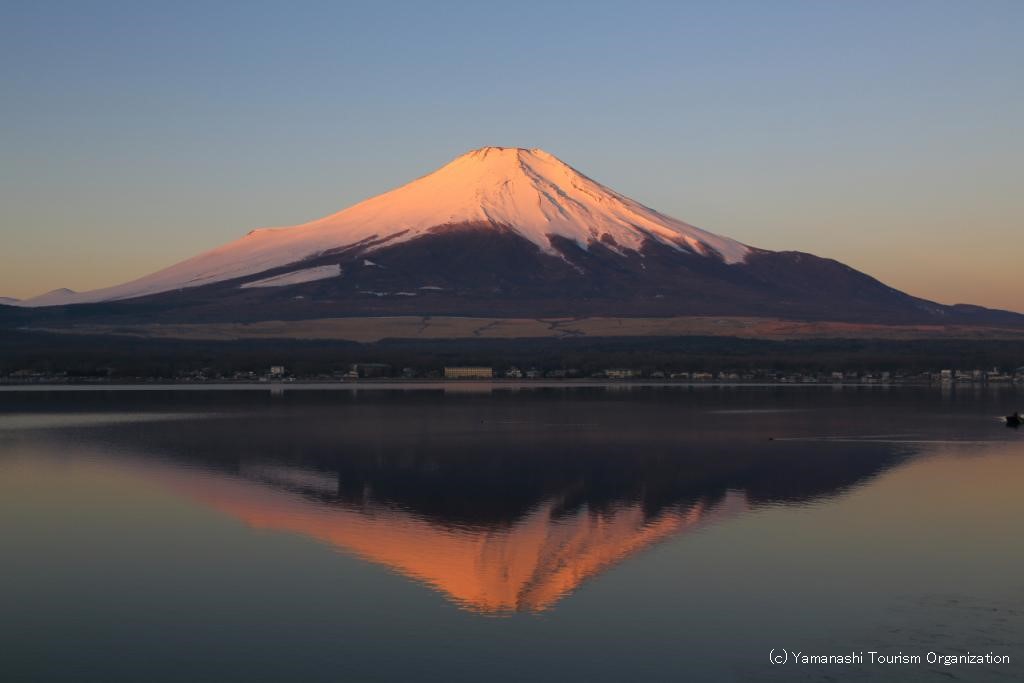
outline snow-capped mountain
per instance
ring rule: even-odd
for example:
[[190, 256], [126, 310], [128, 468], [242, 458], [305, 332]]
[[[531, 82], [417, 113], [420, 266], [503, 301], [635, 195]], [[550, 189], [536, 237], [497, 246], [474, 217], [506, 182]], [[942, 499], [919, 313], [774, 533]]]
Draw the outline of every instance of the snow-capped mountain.
[[551, 236], [566, 238], [586, 249], [591, 242], [602, 241], [621, 250], [637, 251], [649, 240], [730, 263], [741, 262], [750, 252], [749, 246], [705, 231], [654, 211], [599, 184], [541, 149], [485, 147], [464, 154], [431, 174], [318, 220], [297, 226], [254, 230], [242, 238], [152, 274], [118, 286], [84, 292], [61, 289], [19, 303], [34, 306], [118, 300], [223, 281], [269, 270], [352, 245], [367, 244], [366, 253], [421, 237], [444, 225], [491, 224], [509, 228], [548, 254], [557, 255]]
[[59, 290], [15, 304], [50, 311], [68, 304], [91, 303], [101, 306], [74, 308], [74, 317], [98, 315], [181, 321], [224, 321], [321, 318], [355, 315], [419, 314], [522, 317], [594, 315], [625, 316], [730, 315], [868, 322], [994, 322], [1024, 325], [1024, 316], [968, 306], [945, 306], [907, 295], [838, 262], [799, 252], [775, 252], [754, 248], [661, 214], [598, 183], [541, 149], [487, 147], [468, 152], [426, 176], [326, 217], [294, 227], [257, 229], [237, 240], [128, 283], [86, 292]]

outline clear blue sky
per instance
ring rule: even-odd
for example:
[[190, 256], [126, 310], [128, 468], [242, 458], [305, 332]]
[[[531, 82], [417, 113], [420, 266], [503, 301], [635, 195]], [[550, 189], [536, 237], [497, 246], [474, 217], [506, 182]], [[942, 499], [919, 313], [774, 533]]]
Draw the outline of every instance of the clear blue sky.
[[3, 103], [0, 119], [0, 295], [27, 296], [59, 286], [86, 289], [123, 281], [240, 236], [253, 227], [293, 224], [324, 215], [424, 174], [468, 149], [485, 145], [543, 147], [601, 182], [671, 215], [759, 247], [803, 250], [837, 258], [916, 295], [1024, 310], [1024, 2], [592, 2], [405, 2], [0, 2], [0, 74]]

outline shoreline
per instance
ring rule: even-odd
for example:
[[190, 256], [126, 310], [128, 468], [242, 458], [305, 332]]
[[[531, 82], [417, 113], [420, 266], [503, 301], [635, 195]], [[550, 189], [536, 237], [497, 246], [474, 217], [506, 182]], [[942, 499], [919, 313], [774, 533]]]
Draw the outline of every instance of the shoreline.
[[747, 388], [885, 389], [902, 388], [923, 388], [944, 390], [963, 389], [1007, 389], [1024, 390], [1024, 386], [1016, 383], [962, 383], [937, 384], [921, 382], [817, 382], [735, 382], [651, 380], [435, 380], [380, 379], [376, 380], [342, 381], [250, 382], [184, 382], [46, 383], [0, 384], [0, 392], [93, 391], [266, 391], [274, 393], [286, 391], [419, 390], [513, 390], [536, 389], [621, 388]]

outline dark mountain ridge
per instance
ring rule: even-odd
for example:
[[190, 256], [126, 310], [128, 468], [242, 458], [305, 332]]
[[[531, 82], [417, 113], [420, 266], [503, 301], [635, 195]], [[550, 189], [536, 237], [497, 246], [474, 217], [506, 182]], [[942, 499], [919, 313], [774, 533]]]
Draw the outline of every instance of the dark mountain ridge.
[[[731, 264], [647, 240], [638, 251], [621, 250], [611, 241], [594, 241], [585, 250], [572, 240], [551, 236], [557, 255], [545, 253], [509, 226], [466, 223], [438, 227], [420, 238], [382, 247], [371, 241], [238, 278], [120, 301], [35, 308], [0, 307], [0, 320], [22, 325], [99, 322], [108, 324], [238, 322], [356, 316], [413, 315], [519, 317], [747, 316], [857, 323], [1024, 326], [1024, 315], [966, 305], [948, 306], [907, 295], [837, 261], [800, 252], [752, 250], [744, 262]], [[323, 266], [338, 266], [339, 276], [280, 286], [246, 286], [277, 276]]]

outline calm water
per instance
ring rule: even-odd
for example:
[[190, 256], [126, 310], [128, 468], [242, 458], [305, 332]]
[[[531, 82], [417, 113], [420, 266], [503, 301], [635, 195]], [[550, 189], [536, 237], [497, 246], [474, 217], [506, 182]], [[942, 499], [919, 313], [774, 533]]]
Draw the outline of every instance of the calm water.
[[[0, 681], [585, 681], [1024, 680], [1024, 432], [1002, 427], [995, 416], [1024, 407], [1024, 392], [919, 389], [737, 388], [618, 388], [527, 391], [182, 391], [0, 392]], [[1002, 665], [771, 665], [772, 648], [815, 654], [994, 653], [1012, 658]]]

